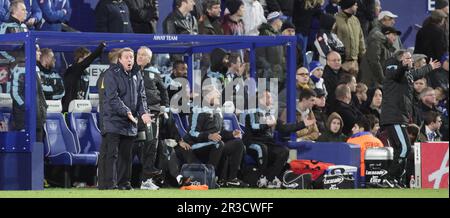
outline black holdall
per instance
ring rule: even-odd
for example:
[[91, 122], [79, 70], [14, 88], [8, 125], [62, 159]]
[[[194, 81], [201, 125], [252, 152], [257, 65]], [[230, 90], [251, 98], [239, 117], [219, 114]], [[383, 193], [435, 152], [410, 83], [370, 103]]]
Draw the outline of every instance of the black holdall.
[[181, 174], [182, 176], [187, 178], [191, 178], [191, 184], [194, 185], [207, 185], [209, 189], [213, 189], [217, 188], [216, 185], [215, 170], [213, 165], [209, 164], [183, 164], [182, 168], [181, 169]]

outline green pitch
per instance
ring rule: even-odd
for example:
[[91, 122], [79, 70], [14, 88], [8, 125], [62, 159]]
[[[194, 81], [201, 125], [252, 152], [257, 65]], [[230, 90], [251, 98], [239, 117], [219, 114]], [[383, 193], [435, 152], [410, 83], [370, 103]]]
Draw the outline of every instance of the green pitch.
[[347, 190], [286, 190], [256, 189], [248, 189], [226, 188], [204, 191], [184, 191], [176, 189], [162, 189], [155, 191], [138, 190], [126, 191], [120, 191], [116, 190], [108, 191], [101, 191], [94, 189], [60, 189], [52, 188], [41, 191], [0, 191], [0, 198], [91, 198], [449, 198], [449, 193], [448, 189], [433, 190], [431, 189], [405, 189], [401, 190], [397, 189], [369, 189]]

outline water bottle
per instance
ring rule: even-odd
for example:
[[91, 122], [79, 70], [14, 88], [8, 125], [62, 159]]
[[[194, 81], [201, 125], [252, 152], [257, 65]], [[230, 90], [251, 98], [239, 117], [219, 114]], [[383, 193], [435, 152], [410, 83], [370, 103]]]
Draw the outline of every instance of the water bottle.
[[411, 175], [409, 187], [412, 189], [417, 187], [416, 186], [414, 175]]

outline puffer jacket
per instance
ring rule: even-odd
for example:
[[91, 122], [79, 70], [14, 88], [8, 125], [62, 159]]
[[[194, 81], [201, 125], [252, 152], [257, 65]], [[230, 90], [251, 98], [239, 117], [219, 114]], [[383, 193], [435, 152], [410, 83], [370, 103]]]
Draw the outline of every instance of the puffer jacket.
[[163, 22], [163, 33], [166, 34], [180, 34], [197, 35], [198, 33], [198, 24], [196, 18], [189, 13], [185, 16], [184, 17], [178, 9], [174, 9], [174, 11], [168, 15], [166, 19]]
[[144, 81], [145, 92], [147, 100], [147, 105], [149, 110], [154, 111], [159, 111], [161, 106], [169, 107], [169, 100], [167, 90], [164, 85], [164, 83], [157, 68], [147, 65], [144, 69], [140, 71]]
[[413, 96], [414, 92], [413, 85], [414, 81], [423, 77], [432, 71], [431, 65], [427, 65], [417, 70], [412, 69], [402, 66], [401, 62], [394, 57], [391, 58], [386, 61], [385, 78], [383, 82], [383, 96], [380, 119], [380, 126], [399, 124], [408, 124], [412, 118]]
[[334, 32], [339, 38], [343, 43], [345, 47], [345, 60], [342, 60], [343, 62], [348, 61], [354, 61], [363, 56], [366, 51], [364, 37], [358, 18], [355, 16], [349, 16], [343, 12], [339, 12], [336, 16], [336, 26]]

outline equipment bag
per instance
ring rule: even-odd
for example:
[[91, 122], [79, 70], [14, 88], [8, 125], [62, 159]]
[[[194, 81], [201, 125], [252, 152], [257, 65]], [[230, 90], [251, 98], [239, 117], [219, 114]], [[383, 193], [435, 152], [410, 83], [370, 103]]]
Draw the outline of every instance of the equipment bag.
[[293, 172], [299, 175], [307, 173], [310, 173], [312, 176], [312, 180], [314, 181], [324, 174], [325, 170], [329, 167], [335, 165], [331, 163], [327, 163], [314, 160], [294, 160], [290, 162], [290, 167]]
[[208, 189], [212, 189], [216, 188], [215, 174], [215, 170], [213, 165], [207, 164], [184, 164], [181, 169], [181, 174], [183, 177], [187, 177], [191, 178], [191, 184], [194, 185], [206, 185], [210, 188]]
[[283, 187], [289, 189], [312, 189], [312, 176], [310, 173], [302, 174], [300, 175], [295, 173], [291, 170], [287, 170], [283, 175], [282, 184]]

